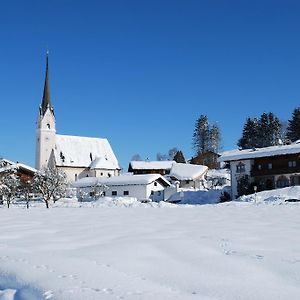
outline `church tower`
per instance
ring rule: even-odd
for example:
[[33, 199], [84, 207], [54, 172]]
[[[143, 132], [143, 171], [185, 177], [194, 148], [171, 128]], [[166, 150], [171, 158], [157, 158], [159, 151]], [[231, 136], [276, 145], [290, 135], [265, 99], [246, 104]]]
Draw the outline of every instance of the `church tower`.
[[36, 161], [35, 166], [38, 170], [44, 167], [48, 166], [51, 153], [55, 146], [55, 139], [56, 135], [54, 110], [51, 103], [50, 94], [49, 80], [48, 61], [48, 53], [47, 51], [46, 60], [46, 70], [44, 88], [42, 102], [39, 108], [39, 112], [37, 124], [36, 137]]

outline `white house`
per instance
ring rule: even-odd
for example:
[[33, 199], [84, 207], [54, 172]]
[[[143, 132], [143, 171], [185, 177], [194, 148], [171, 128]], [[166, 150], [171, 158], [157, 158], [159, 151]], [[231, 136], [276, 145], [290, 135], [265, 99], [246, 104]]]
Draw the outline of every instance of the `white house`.
[[173, 182], [179, 181], [179, 186], [185, 188], [200, 188], [203, 184], [204, 179], [205, 181], [205, 176], [208, 170], [208, 166], [179, 163], [177, 163], [176, 162], [172, 164], [172, 167], [168, 176], [166, 177], [168, 178]]
[[160, 201], [165, 200], [165, 189], [170, 188], [171, 184], [164, 178], [158, 174], [134, 175], [128, 174], [107, 178], [93, 178], [91, 177], [87, 178], [83, 178], [73, 183], [73, 186], [77, 188], [78, 193], [83, 189], [92, 196], [94, 187], [101, 185], [104, 185], [108, 187], [104, 194], [105, 196], [114, 197], [134, 197], [141, 201], [149, 201], [147, 200]]
[[231, 177], [231, 187], [232, 197], [237, 197], [246, 192], [254, 192], [254, 186], [256, 186], [258, 192], [259, 191], [285, 187], [287, 186], [300, 185], [300, 141], [299, 141], [289, 145], [283, 145], [252, 149], [237, 150], [227, 151], [222, 153], [218, 161], [230, 163]]
[[115, 155], [107, 139], [103, 138], [98, 138], [62, 135], [56, 134], [56, 124], [54, 110], [51, 103], [48, 70], [48, 55], [47, 53], [46, 64], [46, 72], [43, 96], [38, 118], [36, 136], [36, 168], [41, 169], [47, 166], [55, 166], [66, 173], [68, 180], [72, 182], [87, 176], [98, 176], [107, 177], [119, 175], [120, 168]]

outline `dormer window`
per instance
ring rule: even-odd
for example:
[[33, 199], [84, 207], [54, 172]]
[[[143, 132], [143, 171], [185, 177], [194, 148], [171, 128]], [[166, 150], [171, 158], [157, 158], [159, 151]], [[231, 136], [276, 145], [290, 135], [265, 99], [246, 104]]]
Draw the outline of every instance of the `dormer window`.
[[244, 173], [245, 171], [245, 164], [240, 162], [236, 167], [236, 173]]
[[65, 157], [61, 151], [60, 153], [60, 157], [63, 163], [64, 161], [65, 163]]

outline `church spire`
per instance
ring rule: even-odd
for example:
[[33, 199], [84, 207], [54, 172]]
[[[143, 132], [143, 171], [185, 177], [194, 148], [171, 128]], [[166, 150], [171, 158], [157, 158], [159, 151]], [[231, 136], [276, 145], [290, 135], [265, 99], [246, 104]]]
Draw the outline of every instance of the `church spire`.
[[52, 112], [53, 110], [50, 97], [49, 76], [48, 73], [49, 73], [48, 68], [48, 55], [49, 53], [47, 49], [46, 56], [46, 70], [44, 88], [42, 101], [41, 108], [41, 114], [44, 115], [48, 107], [49, 107]]

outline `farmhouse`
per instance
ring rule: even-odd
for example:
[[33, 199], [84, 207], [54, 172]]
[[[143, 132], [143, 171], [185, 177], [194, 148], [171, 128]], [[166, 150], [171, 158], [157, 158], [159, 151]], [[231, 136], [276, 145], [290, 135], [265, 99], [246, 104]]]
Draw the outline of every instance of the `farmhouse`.
[[14, 162], [3, 158], [0, 158], [0, 178], [2, 173], [3, 174], [7, 172], [14, 172], [20, 179], [24, 181], [31, 180], [35, 174], [37, 170], [31, 167], [24, 164], [18, 162]]
[[223, 152], [219, 160], [221, 162], [226, 162], [230, 163], [231, 177], [232, 197], [237, 197], [243, 194], [254, 192], [254, 186], [257, 186], [257, 191], [268, 190], [277, 188], [281, 188], [289, 186], [300, 185], [300, 140], [292, 144], [268, 147], [256, 149], [235, 150]]
[[163, 176], [169, 174], [173, 164], [176, 161], [131, 161], [128, 168], [128, 172], [131, 172], [136, 175], [137, 174], [159, 174]]
[[164, 178], [158, 174], [135, 175], [127, 174], [123, 175], [107, 178], [83, 178], [73, 183], [73, 186], [77, 188], [77, 193], [80, 193], [81, 190], [85, 190], [92, 197], [96, 188], [102, 185], [108, 187], [104, 191], [103, 195], [111, 197], [134, 197], [141, 201], [146, 201], [150, 200], [157, 201], [163, 201], [169, 195], [165, 194], [165, 189], [171, 187], [171, 184]]

